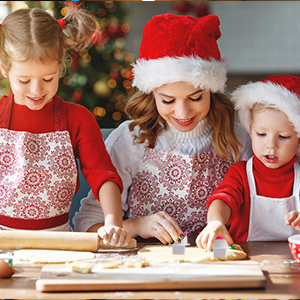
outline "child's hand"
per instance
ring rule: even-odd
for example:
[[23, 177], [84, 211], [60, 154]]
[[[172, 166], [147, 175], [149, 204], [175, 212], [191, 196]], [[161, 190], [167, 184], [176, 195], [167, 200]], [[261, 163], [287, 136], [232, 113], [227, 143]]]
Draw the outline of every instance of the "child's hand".
[[212, 247], [217, 236], [220, 236], [227, 241], [227, 242], [230, 247], [233, 243], [233, 241], [225, 225], [218, 221], [212, 221], [207, 224], [207, 225], [198, 236], [196, 240], [196, 243], [198, 247], [206, 249], [211, 252], [212, 251]]
[[296, 229], [300, 231], [300, 213], [298, 211], [294, 210], [285, 215], [285, 219], [286, 225], [288, 225], [292, 226]]
[[103, 241], [103, 243], [111, 246], [118, 247], [126, 247], [129, 243], [130, 239], [130, 235], [122, 228], [117, 226], [103, 226], [98, 229], [98, 234]]

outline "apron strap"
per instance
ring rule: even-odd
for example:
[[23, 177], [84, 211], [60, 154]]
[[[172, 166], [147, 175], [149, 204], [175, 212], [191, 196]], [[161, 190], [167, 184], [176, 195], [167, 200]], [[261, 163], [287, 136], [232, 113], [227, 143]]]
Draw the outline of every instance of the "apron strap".
[[53, 97], [53, 101], [55, 120], [55, 131], [63, 131], [67, 130], [67, 116], [63, 101], [61, 98], [56, 95]]
[[9, 127], [11, 114], [13, 101], [13, 94], [12, 94], [8, 96], [3, 102], [0, 109], [0, 128], [8, 129]]
[[249, 187], [250, 192], [250, 196], [255, 196], [257, 194], [256, 190], [256, 186], [254, 177], [253, 172], [253, 155], [247, 162], [246, 166], [246, 170], [247, 176]]
[[293, 190], [293, 194], [296, 200], [296, 210], [299, 211], [300, 209], [300, 201], [299, 197], [300, 187], [300, 167], [298, 163], [296, 162], [295, 161], [294, 168], [294, 179]]
[[[53, 98], [53, 104], [55, 123], [55, 131], [62, 131], [67, 130], [67, 120], [66, 111], [64, 107], [64, 104], [62, 99], [56, 95]], [[13, 103], [13, 94], [10, 94], [4, 101], [1, 106], [0, 111], [0, 128], [8, 129], [9, 127], [10, 122]]]

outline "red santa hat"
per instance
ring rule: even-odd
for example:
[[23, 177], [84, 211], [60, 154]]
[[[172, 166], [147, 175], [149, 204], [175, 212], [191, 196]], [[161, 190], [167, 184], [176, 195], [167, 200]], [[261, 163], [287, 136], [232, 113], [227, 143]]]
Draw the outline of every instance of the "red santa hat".
[[251, 82], [245, 85], [238, 87], [232, 94], [232, 99], [238, 112], [240, 121], [247, 131], [250, 132], [250, 110], [255, 103], [260, 103], [279, 110], [285, 113], [297, 132], [300, 138], [300, 77], [288, 75], [273, 75], [261, 80], [257, 82]]
[[148, 94], [156, 88], [165, 84], [183, 81], [190, 83], [196, 88], [197, 87], [215, 92], [223, 92], [227, 78], [226, 76], [227, 64], [221, 57], [217, 42], [221, 35], [219, 18], [215, 15], [210, 15], [200, 18], [196, 18], [189, 16], [181, 16], [170, 14], [162, 14], [152, 18], [144, 27], [139, 59], [133, 65], [133, 80], [132, 85], [138, 87], [139, 90]]

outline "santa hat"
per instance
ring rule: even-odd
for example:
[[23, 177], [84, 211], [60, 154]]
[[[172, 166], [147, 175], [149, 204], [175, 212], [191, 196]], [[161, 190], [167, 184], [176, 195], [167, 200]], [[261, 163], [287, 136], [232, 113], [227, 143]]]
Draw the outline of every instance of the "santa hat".
[[240, 121], [247, 131], [250, 132], [250, 110], [255, 103], [260, 103], [279, 110], [285, 113], [292, 124], [299, 137], [300, 137], [300, 77], [288, 75], [273, 75], [254, 83], [252, 82], [237, 88], [232, 94], [232, 99], [238, 112]]
[[196, 18], [189, 16], [181, 16], [170, 14], [162, 14], [152, 18], [144, 27], [139, 59], [133, 65], [133, 80], [132, 85], [138, 87], [139, 90], [148, 94], [156, 88], [169, 83], [173, 83], [184, 81], [192, 84], [195, 88], [199, 87], [214, 92], [223, 92], [225, 87], [227, 63], [221, 57], [217, 42], [221, 35], [219, 18], [215, 15], [210, 15], [200, 18]]

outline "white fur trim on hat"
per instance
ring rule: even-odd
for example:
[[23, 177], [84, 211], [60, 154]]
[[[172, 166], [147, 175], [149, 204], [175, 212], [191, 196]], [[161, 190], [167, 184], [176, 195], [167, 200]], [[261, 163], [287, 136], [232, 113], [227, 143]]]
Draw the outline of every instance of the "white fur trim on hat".
[[186, 57], [188, 56], [178, 57], [171, 57], [167, 56], [162, 58], [146, 60], [147, 59], [138, 59], [133, 65], [133, 73], [134, 77], [132, 85], [138, 87], [139, 90], [148, 94], [162, 85], [184, 81], [192, 85], [196, 88], [199, 87], [202, 89], [211, 90], [213, 93], [218, 92], [224, 92], [227, 77], [226, 73], [227, 69], [227, 62], [224, 60], [219, 61], [214, 59], [209, 61], [196, 56]]
[[264, 82], [249, 83], [238, 88], [233, 92], [231, 100], [235, 103], [235, 107], [238, 112], [240, 121], [247, 131], [250, 132], [250, 110], [255, 103], [261, 103], [279, 110], [285, 113], [290, 121], [293, 125], [300, 138], [300, 100], [297, 95], [298, 94], [293, 93], [286, 88], [280, 85], [268, 81]]

